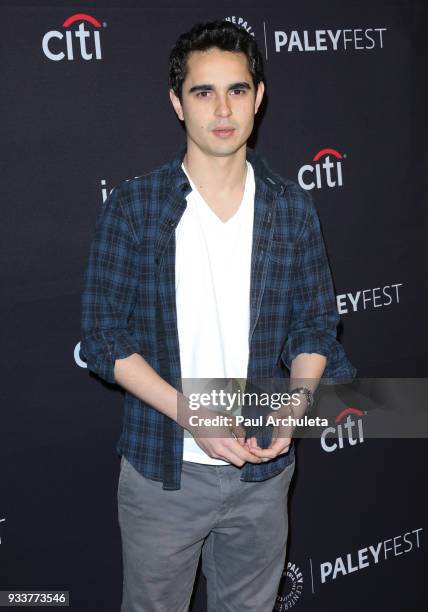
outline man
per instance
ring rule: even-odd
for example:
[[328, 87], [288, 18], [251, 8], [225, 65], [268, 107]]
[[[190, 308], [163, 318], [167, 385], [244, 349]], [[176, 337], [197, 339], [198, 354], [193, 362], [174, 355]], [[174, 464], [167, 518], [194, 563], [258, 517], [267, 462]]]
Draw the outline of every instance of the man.
[[[290, 390], [297, 388], [298, 408], [280, 407], [279, 415], [303, 415], [319, 382], [347, 382], [356, 375], [336, 337], [338, 317], [329, 267], [316, 211], [309, 195], [294, 183], [273, 172], [262, 157], [246, 145], [265, 91], [262, 58], [252, 35], [224, 20], [197, 25], [179, 38], [170, 55], [170, 99], [179, 120], [184, 122], [187, 142], [174, 159], [144, 176], [124, 181], [111, 192], [99, 214], [85, 274], [82, 301], [82, 350], [90, 370], [125, 389], [124, 427], [116, 449], [122, 456], [118, 488], [119, 521], [122, 535], [124, 577], [122, 612], [180, 612], [188, 609], [200, 553], [207, 582], [209, 611], [269, 612], [273, 608], [285, 560], [288, 530], [287, 493], [295, 468], [293, 429], [276, 428], [269, 438], [234, 423], [203, 430], [190, 424], [188, 395], [183, 391], [183, 380], [226, 380], [283, 377], [290, 371]], [[212, 406], [198, 412], [206, 417]]]

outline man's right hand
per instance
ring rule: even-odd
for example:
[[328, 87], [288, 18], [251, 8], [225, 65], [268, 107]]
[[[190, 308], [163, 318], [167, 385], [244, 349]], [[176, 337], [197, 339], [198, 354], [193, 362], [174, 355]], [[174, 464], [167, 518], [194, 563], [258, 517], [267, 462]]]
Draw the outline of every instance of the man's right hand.
[[[179, 404], [177, 414], [177, 422], [191, 433], [199, 447], [212, 458], [224, 460], [240, 467], [246, 462], [259, 463], [265, 461], [261, 458], [256, 456], [249, 451], [245, 440], [246, 434], [245, 430], [242, 426], [234, 424], [234, 419], [233, 415], [206, 407], [200, 407], [196, 410], [190, 410], [187, 398], [179, 393]], [[191, 425], [190, 421], [190, 417], [197, 417], [199, 423], [199, 419], [212, 419], [217, 416], [222, 417], [227, 417], [232, 421], [232, 425]]]

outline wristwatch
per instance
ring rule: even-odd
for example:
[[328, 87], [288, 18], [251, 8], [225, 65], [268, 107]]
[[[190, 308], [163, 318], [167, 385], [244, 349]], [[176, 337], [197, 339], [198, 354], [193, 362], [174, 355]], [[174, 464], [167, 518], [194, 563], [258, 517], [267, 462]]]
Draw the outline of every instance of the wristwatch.
[[313, 394], [311, 390], [305, 387], [297, 387], [290, 391], [290, 396], [294, 393], [299, 393], [304, 395], [306, 399], [308, 407], [307, 409], [309, 412], [312, 408], [314, 403], [314, 398]]

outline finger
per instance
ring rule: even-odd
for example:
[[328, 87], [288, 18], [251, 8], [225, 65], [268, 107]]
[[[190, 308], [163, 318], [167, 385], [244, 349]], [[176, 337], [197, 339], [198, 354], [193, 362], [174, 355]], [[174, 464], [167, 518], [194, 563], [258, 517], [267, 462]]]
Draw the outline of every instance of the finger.
[[257, 456], [263, 458], [274, 458], [280, 454], [287, 452], [291, 442], [290, 438], [281, 439], [283, 438], [278, 438], [267, 448], [262, 449], [260, 448], [255, 448], [251, 451]]
[[242, 446], [246, 445], [245, 444], [245, 437], [241, 436], [238, 437], [235, 433], [236, 432], [232, 431], [232, 434], [234, 438]]
[[248, 438], [247, 443], [251, 451], [252, 448], [260, 448], [258, 445], [257, 440], [255, 436], [250, 436], [252, 437]]
[[242, 447], [243, 446], [245, 445], [245, 441], [246, 433], [244, 428], [240, 425], [236, 425], [231, 427], [231, 430], [233, 434]]
[[274, 451], [276, 456], [288, 452], [290, 445], [291, 441], [288, 437], [288, 439], [278, 438], [268, 447], [268, 449]]
[[[225, 461], [229, 461], [237, 465], [241, 466], [242, 462], [249, 461], [255, 463], [260, 463], [262, 459], [254, 457], [250, 452], [244, 441], [244, 445], [242, 446], [232, 430], [231, 431], [231, 437], [224, 438], [222, 439], [223, 447], [221, 450], [222, 456], [226, 457]], [[241, 461], [241, 463], [236, 462], [237, 459]]]
[[240, 459], [254, 463], [259, 463], [261, 458], [256, 457], [248, 450], [244, 447], [240, 446], [239, 442], [234, 438], [232, 442], [228, 438], [226, 444], [227, 450], [223, 452], [230, 452], [234, 455]]
[[258, 446], [256, 437], [254, 435], [246, 441], [249, 443], [251, 453], [255, 450], [262, 451], [262, 452], [253, 453], [260, 457], [263, 461], [267, 461], [271, 458], [275, 457], [279, 454], [283, 454], [288, 452], [290, 443], [291, 443], [291, 438], [277, 438], [273, 440], [268, 448], [275, 453], [270, 456], [263, 455], [263, 451], [265, 451], [268, 449], [263, 449]]
[[290, 441], [289, 441], [282, 439], [278, 439], [272, 446], [271, 448], [277, 453], [277, 455], [286, 453], [289, 449], [290, 445]]
[[258, 457], [262, 458], [268, 458], [266, 459], [274, 458], [278, 455], [277, 454], [272, 448], [263, 448], [265, 449], [259, 448], [253, 448], [251, 452]]

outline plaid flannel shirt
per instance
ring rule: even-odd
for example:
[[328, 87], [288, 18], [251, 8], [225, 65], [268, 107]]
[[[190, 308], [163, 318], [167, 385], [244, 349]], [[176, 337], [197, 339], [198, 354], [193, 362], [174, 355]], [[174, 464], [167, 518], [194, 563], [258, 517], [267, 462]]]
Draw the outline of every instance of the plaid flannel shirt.
[[[109, 383], [115, 383], [114, 361], [138, 352], [168, 382], [181, 390], [180, 358], [175, 295], [175, 229], [186, 207], [186, 197], [191, 188], [181, 165], [186, 149], [184, 144], [173, 160], [142, 176], [123, 181], [112, 190], [97, 215], [95, 230], [84, 275], [81, 302], [81, 353], [90, 370]], [[309, 192], [272, 171], [263, 157], [247, 146], [246, 157], [253, 167], [255, 176], [255, 197], [251, 275], [248, 379], [284, 377], [290, 369], [292, 360], [300, 353], [319, 353], [328, 359], [320, 384], [342, 384], [352, 381], [357, 373], [336, 338], [336, 330], [339, 320], [330, 270], [317, 212]], [[184, 429], [174, 421], [125, 390], [123, 427], [116, 449], [119, 455], [123, 454], [143, 476], [163, 482], [163, 489], [175, 490], [180, 488]], [[241, 468], [241, 481], [261, 481], [276, 475], [294, 460], [295, 447], [293, 439], [288, 452], [266, 462], [255, 464], [247, 462]], [[258, 443], [265, 447], [269, 441], [260, 436]]]

